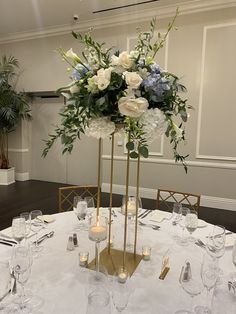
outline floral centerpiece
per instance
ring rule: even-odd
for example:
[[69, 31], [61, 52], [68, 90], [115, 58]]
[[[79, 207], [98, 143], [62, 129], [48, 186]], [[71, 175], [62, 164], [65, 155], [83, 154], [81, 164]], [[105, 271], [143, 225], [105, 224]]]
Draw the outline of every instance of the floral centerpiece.
[[[188, 119], [187, 109], [191, 107], [186, 104], [186, 99], [181, 98], [179, 93], [186, 90], [184, 86], [180, 84], [177, 76], [161, 68], [154, 60], [159, 49], [163, 47], [168, 34], [173, 27], [174, 19], [168, 26], [167, 32], [163, 34], [158, 33], [155, 41], [155, 33], [156, 19], [151, 20], [149, 32], [139, 32], [136, 45], [133, 51], [112, 52], [113, 48], [106, 48], [104, 43], [95, 42], [90, 31], [84, 35], [72, 31], [73, 36], [83, 44], [85, 48], [79, 55], [73, 52], [72, 48], [66, 52], [60, 49], [59, 51], [63, 58], [70, 65], [72, 83], [58, 91], [68, 100], [61, 113], [62, 119], [62, 125], [56, 128], [55, 133], [47, 140], [43, 155], [46, 155], [56, 139], [60, 137], [64, 148], [63, 153], [72, 151], [74, 142], [82, 133], [98, 138], [106, 138], [118, 129], [122, 129], [128, 136], [127, 148], [129, 149], [131, 158], [137, 158], [139, 154], [144, 157], [148, 158], [148, 144], [158, 136], [164, 134], [169, 137], [173, 148], [175, 160], [182, 162], [186, 171], [185, 156], [181, 156], [177, 150], [178, 144], [185, 139], [185, 132], [181, 124]], [[179, 126], [174, 120], [181, 120]]]

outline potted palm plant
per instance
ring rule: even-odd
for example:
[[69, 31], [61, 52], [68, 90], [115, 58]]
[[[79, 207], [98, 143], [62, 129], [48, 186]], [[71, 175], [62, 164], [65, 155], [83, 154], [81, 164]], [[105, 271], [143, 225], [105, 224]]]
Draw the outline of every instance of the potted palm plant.
[[29, 105], [26, 100], [26, 94], [16, 91], [16, 84], [18, 76], [18, 72], [19, 64], [17, 59], [12, 56], [8, 57], [4, 55], [0, 60], [0, 184], [8, 185], [14, 181], [14, 168], [9, 166], [8, 151], [8, 134], [14, 130], [17, 126], [21, 119], [28, 119], [31, 117]]

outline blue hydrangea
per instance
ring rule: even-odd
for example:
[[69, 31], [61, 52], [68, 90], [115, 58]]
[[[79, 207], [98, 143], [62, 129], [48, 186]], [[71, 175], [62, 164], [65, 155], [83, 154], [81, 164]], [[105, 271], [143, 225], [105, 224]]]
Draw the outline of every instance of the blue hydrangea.
[[166, 78], [161, 76], [159, 66], [155, 67], [157, 66], [153, 65], [155, 66], [153, 70], [149, 76], [148, 75], [147, 79], [143, 80], [142, 85], [144, 88], [146, 92], [152, 91], [155, 95], [161, 98], [164, 96], [165, 92], [166, 91], [170, 89], [169, 82]]
[[88, 69], [81, 64], [77, 64], [76, 67], [77, 68], [73, 70], [72, 75], [73, 79], [79, 81], [88, 71]]

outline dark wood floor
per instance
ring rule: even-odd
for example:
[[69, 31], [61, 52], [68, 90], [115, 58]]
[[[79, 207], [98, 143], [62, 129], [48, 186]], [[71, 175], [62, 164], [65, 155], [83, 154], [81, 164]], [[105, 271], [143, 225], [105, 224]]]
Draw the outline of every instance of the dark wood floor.
[[[58, 212], [58, 188], [66, 185], [64, 184], [47, 182], [32, 180], [29, 181], [17, 182], [8, 186], [0, 186], [0, 230], [11, 225], [11, 221], [13, 217], [24, 211], [30, 211], [36, 209], [40, 209], [45, 214], [50, 214]], [[203, 219], [210, 223], [223, 225], [230, 230], [236, 232], [236, 211], [232, 211], [203, 207], [201, 207], [199, 211], [199, 218]], [[156, 209], [156, 204], [155, 200], [143, 199], [143, 208]], [[109, 195], [106, 193], [102, 193], [102, 206], [108, 206], [109, 202]], [[114, 195], [113, 202], [113, 206], [120, 206], [122, 197], [121, 195]]]

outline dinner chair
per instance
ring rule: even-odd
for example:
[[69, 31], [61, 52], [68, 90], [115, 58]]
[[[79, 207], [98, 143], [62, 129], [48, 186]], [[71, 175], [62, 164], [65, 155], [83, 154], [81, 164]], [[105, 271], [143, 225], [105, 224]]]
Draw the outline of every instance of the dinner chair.
[[157, 192], [157, 209], [171, 211], [172, 213], [173, 203], [177, 202], [198, 212], [200, 205], [200, 195], [189, 193], [175, 191], [162, 189], [158, 189]]
[[58, 190], [58, 198], [59, 204], [58, 211], [60, 212], [69, 211], [73, 209], [73, 200], [75, 196], [81, 196], [82, 198], [90, 196], [94, 198], [95, 205], [96, 207], [97, 199], [97, 186], [93, 185], [76, 185], [72, 186], [60, 187]]

